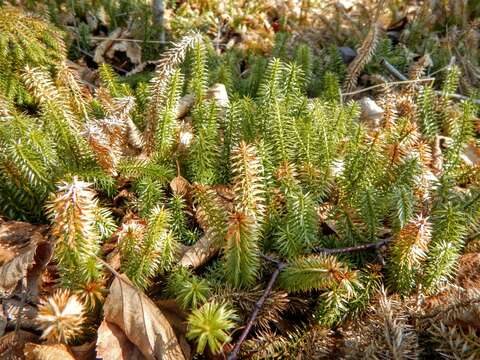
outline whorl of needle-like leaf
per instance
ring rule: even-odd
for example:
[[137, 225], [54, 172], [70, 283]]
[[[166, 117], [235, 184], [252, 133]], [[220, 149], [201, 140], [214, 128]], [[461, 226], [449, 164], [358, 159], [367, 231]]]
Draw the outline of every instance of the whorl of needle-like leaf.
[[23, 79], [28, 88], [46, 112], [56, 114], [58, 111], [58, 115], [63, 117], [67, 122], [69, 126], [73, 128], [77, 128], [79, 124], [79, 120], [74, 116], [70, 106], [66, 103], [65, 98], [59, 91], [53, 82], [51, 76], [44, 70], [38, 67], [32, 67], [28, 65], [25, 68], [23, 75]]
[[238, 318], [235, 312], [229, 308], [226, 304], [221, 304], [214, 302], [208, 302], [198, 309], [194, 310], [188, 318], [188, 327], [187, 338], [191, 340], [195, 340], [197, 344], [197, 353], [203, 353], [207, 345], [214, 354], [220, 352], [225, 344], [232, 340], [227, 332], [235, 327], [235, 322]]
[[167, 286], [167, 290], [169, 294], [174, 296], [181, 307], [185, 309], [196, 309], [208, 300], [211, 290], [207, 281], [191, 273], [185, 268], [180, 268], [171, 274]]
[[72, 295], [68, 290], [58, 290], [51, 296], [41, 300], [38, 309], [37, 320], [43, 332], [41, 338], [57, 343], [69, 343], [81, 334], [82, 330], [82, 326], [85, 321], [84, 314], [85, 310], [83, 305], [76, 295]]
[[408, 317], [405, 310], [402, 309], [400, 303], [394, 299], [388, 298], [384, 289], [380, 293], [380, 297], [378, 306], [374, 308], [374, 312], [371, 317], [365, 329], [360, 329], [362, 336], [367, 337], [367, 341], [366, 348], [362, 349], [363, 355], [367, 355], [368, 358], [385, 359], [416, 359], [418, 351], [418, 340], [416, 332], [408, 322]]
[[221, 203], [220, 203], [217, 195], [214, 190], [204, 185], [198, 184], [194, 184], [193, 189], [194, 199], [194, 203], [196, 207], [196, 214], [197, 220], [205, 232], [209, 233], [212, 236], [220, 243], [222, 243], [226, 232], [227, 214]]
[[144, 289], [148, 287], [152, 278], [160, 271], [166, 271], [170, 269], [179, 246], [177, 242], [169, 228], [170, 216], [168, 210], [162, 207], [156, 206], [151, 211], [147, 228], [142, 223], [134, 222], [124, 225], [119, 233], [119, 247], [122, 258], [122, 268], [132, 282], [138, 286]]
[[57, 143], [57, 147], [64, 155], [62, 159], [65, 162], [69, 162], [67, 166], [74, 167], [90, 156], [88, 145], [80, 133], [81, 125], [81, 119], [73, 111], [67, 97], [63, 96], [59, 90], [54, 84], [50, 75], [43, 69], [26, 66], [23, 73], [22, 77], [28, 89], [33, 93], [34, 97], [39, 104], [44, 122], [44, 128]]
[[422, 274], [422, 283], [426, 291], [430, 293], [434, 292], [440, 287], [448, 283], [454, 275], [462, 246], [467, 233], [466, 222], [466, 218], [463, 211], [453, 204], [448, 202], [443, 204], [438, 208], [434, 210], [432, 215], [433, 223], [432, 241], [430, 242], [428, 252], [428, 258]]
[[69, 67], [65, 61], [57, 65], [57, 70], [55, 82], [61, 94], [69, 105], [75, 115], [86, 120], [89, 118], [90, 103], [93, 98], [89, 89], [82, 81], [78, 72]]
[[63, 281], [72, 286], [91, 281], [97, 279], [100, 275], [98, 266], [95, 257], [100, 249], [98, 232], [96, 226], [98, 207], [97, 201], [89, 183], [84, 182], [74, 177], [71, 182], [64, 182], [59, 185], [57, 191], [48, 205], [47, 210], [52, 222], [51, 234], [57, 239], [55, 255], [59, 263], [60, 273], [64, 276]]
[[166, 86], [165, 91], [165, 98], [162, 106], [159, 112], [159, 116], [156, 131], [155, 151], [160, 158], [165, 158], [169, 154], [175, 138], [175, 133], [176, 117], [178, 102], [180, 98], [183, 85], [183, 76], [179, 70], [172, 73]]
[[233, 189], [235, 196], [235, 206], [237, 210], [246, 214], [250, 214], [256, 221], [262, 221], [265, 210], [264, 188], [263, 167], [254, 146], [241, 141], [238, 146], [233, 148], [231, 156], [233, 179]]
[[318, 289], [328, 289], [341, 282], [344, 277], [352, 271], [335, 257], [330, 255], [316, 255], [314, 256], [302, 257], [295, 259], [289, 263], [281, 273], [279, 277], [279, 282], [280, 286], [290, 292], [303, 292]]
[[155, 136], [159, 118], [159, 113], [164, 106], [167, 98], [166, 89], [171, 77], [179, 66], [184, 60], [187, 53], [195, 44], [202, 41], [201, 35], [194, 33], [194, 34], [185, 36], [183, 39], [176, 43], [168, 50], [163, 54], [162, 58], [158, 61], [155, 75], [150, 82], [150, 87], [149, 91], [150, 95], [149, 103], [147, 111], [147, 124], [144, 132], [145, 144], [145, 150], [148, 154], [153, 151], [155, 147]]
[[314, 244], [318, 234], [318, 217], [315, 203], [310, 194], [304, 194], [301, 190], [289, 191], [286, 195], [286, 211], [285, 216], [276, 233], [275, 242], [276, 247], [283, 256], [290, 258], [309, 252]]
[[35, 66], [40, 66], [50, 71], [56, 64], [65, 59], [66, 55], [66, 50], [61, 31], [42, 19], [26, 12], [19, 8], [8, 5], [0, 6], [0, 91], [4, 93], [8, 99], [14, 100], [19, 104], [31, 102], [31, 98], [27, 92], [24, 85], [21, 80], [21, 73], [26, 65]]
[[258, 273], [260, 263], [259, 259], [258, 232], [258, 225], [252, 214], [236, 212], [230, 215], [227, 232], [225, 236], [226, 242], [224, 250], [224, 264], [227, 280], [235, 287], [247, 287], [254, 284]]
[[[122, 150], [117, 141], [112, 142], [112, 136], [108, 136], [103, 129], [94, 123], [86, 124], [86, 137], [90, 146], [93, 151], [99, 165], [108, 173], [114, 176], [117, 176], [117, 167], [122, 155]], [[110, 129], [117, 127], [117, 128], [121, 128], [123, 124], [114, 121], [117, 119], [106, 119], [102, 123], [103, 125], [110, 123]], [[117, 133], [121, 133], [124, 131], [119, 129]]]
[[431, 225], [426, 217], [419, 216], [400, 230], [389, 249], [390, 253], [388, 265], [388, 279], [390, 284], [399, 292], [403, 294], [407, 294], [414, 289], [416, 285], [418, 274], [421, 270], [421, 266], [427, 256], [428, 245], [431, 239]]

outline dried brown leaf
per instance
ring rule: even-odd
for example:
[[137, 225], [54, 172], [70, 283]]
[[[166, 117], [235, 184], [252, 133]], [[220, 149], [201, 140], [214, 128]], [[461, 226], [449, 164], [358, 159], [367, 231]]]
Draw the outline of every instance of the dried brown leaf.
[[21, 253], [0, 267], [0, 291], [7, 293], [12, 292], [16, 288], [19, 281], [26, 276], [27, 278], [27, 286], [32, 296], [37, 296], [39, 291], [39, 282], [43, 271], [52, 257], [53, 249], [52, 244], [44, 240], [44, 237], [39, 233], [34, 233], [30, 239], [30, 244], [21, 249]]
[[0, 338], [0, 359], [16, 360], [25, 359], [24, 354], [24, 350], [25, 344], [38, 341], [38, 336], [32, 333], [21, 330], [17, 331], [19, 332], [12, 331]]
[[153, 360], [175, 360], [186, 359], [183, 353], [178, 340], [167, 318], [149, 298], [135, 287], [124, 275], [115, 278], [110, 288], [110, 293], [105, 303], [104, 308], [105, 320], [118, 326], [124, 332], [126, 336], [142, 353], [146, 359]]
[[179, 119], [185, 117], [192, 107], [194, 105], [195, 99], [193, 94], [188, 94], [184, 96], [183, 96], [178, 102], [176, 110], [176, 118]]
[[70, 349], [74, 356], [76, 360], [95, 360], [96, 358], [95, 350], [96, 346], [96, 342], [95, 341], [92, 341], [76, 346], [70, 346]]
[[[20, 318], [20, 323], [19, 325], [21, 329], [38, 330], [37, 312], [37, 307], [29, 304], [22, 304], [22, 302], [19, 298], [20, 294], [18, 296], [0, 300], [0, 307], [8, 320], [8, 327], [15, 327]], [[19, 315], [21, 310], [21, 317]]]
[[199, 239], [193, 246], [186, 247], [178, 263], [181, 266], [187, 267], [195, 269], [201, 266], [217, 254], [221, 247], [216, 238], [210, 234], [206, 234]]
[[28, 360], [76, 360], [72, 354], [67, 346], [63, 344], [56, 344], [42, 345], [31, 343], [27, 343], [25, 346], [25, 359]]
[[129, 341], [124, 332], [116, 325], [104, 320], [101, 324], [98, 330], [98, 334], [96, 346], [97, 357], [104, 360], [144, 360], [145, 358], [137, 347], [133, 343]]
[[106, 62], [107, 59], [113, 60], [117, 52], [123, 52], [133, 65], [137, 65], [141, 63], [141, 48], [136, 41], [129, 41], [128, 37], [130, 36], [129, 32], [121, 29], [116, 29], [111, 33], [109, 37], [100, 43], [95, 50], [94, 57], [94, 61], [98, 64]]
[[13, 221], [4, 221], [0, 218], [0, 266], [17, 256], [22, 252], [22, 249], [30, 244], [30, 239], [35, 232], [45, 233], [46, 229], [44, 226], [37, 226], [25, 222]]
[[170, 186], [174, 194], [184, 196], [189, 192], [191, 184], [184, 178], [182, 176], [178, 175], [170, 182]]
[[174, 300], [160, 300], [155, 303], [166, 317], [171, 325], [176, 335], [186, 359], [191, 359], [193, 355], [191, 352], [190, 346], [186, 340], [187, 326], [187, 314], [179, 307], [178, 303]]

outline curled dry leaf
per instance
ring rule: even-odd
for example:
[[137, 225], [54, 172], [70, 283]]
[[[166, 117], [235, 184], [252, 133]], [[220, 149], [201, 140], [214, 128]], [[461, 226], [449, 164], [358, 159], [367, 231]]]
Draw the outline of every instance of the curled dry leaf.
[[43, 271], [52, 257], [53, 249], [52, 244], [44, 239], [40, 233], [34, 233], [31, 237], [28, 245], [22, 248], [21, 253], [0, 267], [0, 291], [6, 293], [10, 293], [14, 290], [21, 279], [27, 276], [27, 287], [31, 296], [37, 296], [39, 291], [39, 281]]
[[3, 221], [0, 217], [0, 266], [22, 253], [22, 250], [30, 244], [30, 239], [34, 233], [38, 232], [44, 235], [48, 229], [44, 226], [37, 226], [29, 223], [17, 221]]
[[120, 275], [115, 278], [110, 288], [110, 293], [105, 303], [104, 307], [105, 321], [116, 325], [124, 332], [129, 341], [137, 347], [146, 359], [153, 360], [181, 360], [186, 358], [173, 329], [165, 316], [155, 304], [144, 294], [140, 291], [130, 282], [126, 276]]
[[187, 267], [195, 269], [201, 266], [217, 254], [221, 247], [221, 244], [212, 236], [207, 233], [203, 236], [194, 244], [190, 246], [184, 248], [184, 251], [180, 258], [178, 264], [181, 266]]
[[178, 102], [176, 110], [176, 118], [179, 119], [185, 117], [192, 107], [194, 105], [195, 99], [193, 94], [188, 94], [184, 96], [183, 96]]
[[[22, 301], [20, 299], [21, 293], [18, 296], [0, 300], [0, 304], [4, 317], [8, 320], [7, 324], [7, 328], [15, 328], [20, 318], [19, 327], [22, 329], [38, 331], [38, 327], [37, 314], [38, 314], [37, 307], [29, 304], [22, 304]], [[19, 316], [20, 310], [21, 312], [21, 316]]]
[[190, 188], [190, 183], [186, 179], [179, 175], [178, 175], [170, 182], [170, 186], [172, 190], [173, 194], [178, 195], [184, 196], [189, 192]]
[[227, 92], [225, 85], [220, 83], [216, 83], [211, 87], [207, 90], [207, 95], [206, 93], [207, 98], [215, 100], [215, 101], [220, 108], [227, 108], [229, 105], [229, 100]]
[[473, 166], [477, 166], [480, 162], [480, 150], [475, 141], [470, 141], [465, 147], [462, 152], [460, 156], [466, 165]]
[[123, 331], [116, 325], [110, 322], [104, 320], [99, 327], [96, 348], [97, 358], [104, 360], [144, 360], [145, 358], [138, 348], [128, 339]]
[[[229, 100], [225, 84], [217, 83], [210, 87], [207, 91], [206, 95], [207, 99], [211, 99], [215, 101], [220, 108], [223, 109], [228, 108], [229, 104]], [[176, 118], [181, 119], [185, 117], [193, 106], [195, 102], [195, 98], [193, 94], [187, 94], [180, 99], [177, 105], [176, 112]]]
[[31, 343], [27, 343], [25, 346], [25, 359], [28, 360], [76, 360], [70, 351], [68, 347], [63, 344], [54, 344], [42, 345]]
[[0, 359], [24, 359], [25, 347], [26, 343], [32, 343], [38, 341], [38, 336], [32, 333], [22, 330], [17, 331], [19, 332], [12, 331], [0, 338]]
[[98, 64], [106, 62], [107, 59], [114, 60], [116, 52], [123, 52], [134, 66], [141, 63], [141, 47], [135, 41], [121, 40], [130, 36], [129, 32], [121, 29], [117, 29], [112, 32], [108, 38], [104, 40], [99, 44], [95, 50], [94, 57], [94, 61]]
[[95, 349], [96, 345], [96, 341], [91, 341], [80, 345], [74, 346], [70, 346], [70, 350], [74, 356], [76, 360], [92, 360], [96, 359]]
[[166, 317], [171, 325], [176, 335], [186, 359], [192, 359], [191, 349], [186, 339], [187, 327], [187, 316], [185, 312], [180, 308], [175, 300], [159, 300], [155, 303]]

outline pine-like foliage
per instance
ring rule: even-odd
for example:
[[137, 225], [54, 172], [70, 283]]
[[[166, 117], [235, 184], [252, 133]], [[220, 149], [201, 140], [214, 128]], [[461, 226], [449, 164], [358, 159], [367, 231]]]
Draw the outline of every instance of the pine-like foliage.
[[31, 103], [31, 97], [21, 80], [21, 75], [26, 65], [47, 67], [49, 71], [53, 70], [55, 63], [64, 59], [66, 55], [66, 51], [60, 30], [37, 17], [11, 6], [6, 5], [0, 7], [0, 91], [8, 98], [20, 104]]
[[240, 212], [236, 212], [230, 215], [227, 232], [225, 236], [226, 241], [226, 245], [224, 250], [225, 254], [225, 265], [226, 277], [235, 287], [246, 286], [250, 286], [254, 284], [256, 279], [260, 262], [259, 256], [258, 235], [259, 227], [254, 218], [251, 214]]
[[446, 284], [454, 274], [457, 262], [466, 234], [466, 230], [465, 217], [460, 209], [453, 204], [447, 203], [434, 211], [432, 239], [428, 251], [428, 259], [424, 270], [423, 283], [427, 291], [435, 291], [442, 285]]
[[57, 239], [55, 252], [64, 285], [71, 288], [75, 288], [83, 284], [97, 280], [101, 275], [100, 268], [96, 259], [100, 249], [100, 235], [96, 226], [97, 217], [99, 206], [90, 184], [75, 178], [70, 182], [64, 182], [59, 185], [55, 194], [48, 206], [48, 210], [52, 223], [52, 235]]
[[231, 339], [227, 332], [235, 326], [234, 322], [237, 318], [236, 314], [224, 304], [220, 304], [213, 302], [208, 302], [198, 309], [194, 310], [188, 319], [188, 325], [189, 329], [186, 338], [193, 339], [197, 342], [197, 353], [203, 353], [207, 345], [212, 353], [219, 353], [221, 350], [224, 344], [228, 343]]
[[353, 90], [357, 85], [358, 77], [360, 73], [363, 69], [366, 64], [370, 61], [373, 55], [379, 39], [379, 33], [380, 29], [378, 24], [374, 21], [371, 25], [368, 33], [364, 41], [358, 51], [358, 54], [349, 66], [347, 71], [347, 75], [344, 88], [345, 92], [349, 92]]
[[119, 234], [119, 247], [122, 259], [122, 269], [132, 282], [141, 288], [145, 288], [149, 285], [152, 278], [160, 271], [166, 271], [170, 269], [173, 264], [175, 254], [178, 249], [178, 243], [169, 227], [170, 218], [170, 214], [166, 208], [154, 207], [152, 210], [146, 225], [139, 222], [133, 222], [123, 225]]
[[401, 229], [393, 243], [390, 250], [391, 252], [388, 276], [392, 284], [397, 291], [402, 294], [407, 294], [414, 289], [423, 263], [427, 256], [428, 245], [431, 239], [431, 225], [426, 218], [419, 217], [407, 224]]
[[171, 276], [168, 283], [167, 288], [169, 294], [175, 297], [180, 306], [185, 309], [195, 309], [206, 302], [211, 292], [210, 286], [207, 281], [192, 274], [185, 268], [181, 268], [174, 272]]
[[349, 271], [348, 267], [332, 256], [323, 255], [313, 256], [303, 258], [299, 258], [292, 262], [282, 273], [279, 280], [281, 286], [289, 291], [307, 291], [315, 289], [327, 289], [331, 287], [336, 283], [341, 281], [342, 279]]
[[230, 216], [226, 235], [225, 257], [225, 267], [227, 279], [236, 287], [254, 285], [260, 264], [259, 253], [259, 246], [260, 228], [265, 211], [264, 198], [264, 182], [262, 178], [262, 166], [254, 147], [242, 141], [239, 145], [232, 150], [232, 161], [234, 201], [235, 210]]

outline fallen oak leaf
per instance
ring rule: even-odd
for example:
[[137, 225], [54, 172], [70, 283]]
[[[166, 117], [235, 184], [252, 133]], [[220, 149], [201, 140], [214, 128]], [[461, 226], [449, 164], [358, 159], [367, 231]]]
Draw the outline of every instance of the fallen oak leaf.
[[96, 348], [97, 358], [104, 360], [144, 360], [145, 358], [138, 348], [128, 339], [123, 331], [116, 325], [105, 320], [101, 324], [98, 330]]
[[170, 181], [170, 186], [172, 190], [173, 194], [177, 195], [184, 196], [190, 191], [191, 186], [189, 182], [185, 178], [180, 175], [179, 175], [172, 179], [171, 183]]
[[76, 360], [72, 354], [67, 346], [63, 344], [54, 344], [42, 345], [31, 343], [27, 343], [25, 346], [25, 359], [28, 360]]
[[51, 243], [45, 240], [43, 236], [39, 233], [34, 233], [30, 239], [30, 244], [22, 249], [22, 253], [0, 267], [0, 291], [7, 293], [11, 293], [17, 286], [20, 280], [27, 276], [27, 288], [31, 296], [37, 296], [39, 291], [39, 280], [44, 270], [51, 258], [53, 253], [53, 247]]
[[173, 330], [166, 317], [154, 303], [131, 283], [125, 275], [122, 274], [115, 277], [110, 288], [110, 293], [106, 300], [104, 307], [105, 320], [118, 326], [124, 332], [126, 336], [142, 353], [147, 360], [180, 360], [185, 358], [177, 338]]
[[178, 262], [179, 265], [185, 267], [195, 269], [203, 265], [213, 257], [220, 251], [222, 245], [218, 241], [216, 238], [207, 232], [204, 236], [203, 236], [194, 244], [190, 246], [183, 248], [183, 252]]
[[108, 59], [112, 61], [117, 59], [115, 59], [117, 53], [124, 53], [132, 65], [133, 67], [140, 64], [142, 52], [141, 48], [136, 41], [129, 38], [130, 34], [127, 30], [123, 30], [119, 28], [111, 33], [107, 38], [102, 38], [100, 44], [96, 47], [93, 59], [97, 64], [105, 63]]
[[18, 299], [14, 297], [9, 298], [0, 300], [0, 306], [7, 321], [6, 329], [14, 329], [18, 326], [20, 329], [29, 330], [38, 330], [38, 326], [37, 315], [38, 314], [37, 307], [29, 304], [24, 304], [21, 299]]
[[34, 233], [38, 232], [44, 235], [48, 229], [44, 226], [33, 225], [29, 223], [17, 221], [3, 221], [0, 217], [0, 265], [2, 265], [20, 254], [26, 246], [30, 245], [30, 239]]
[[38, 336], [30, 332], [22, 330], [12, 331], [6, 334], [0, 338], [0, 359], [24, 359], [25, 347], [26, 343], [36, 342], [39, 340]]
[[74, 356], [76, 360], [95, 360], [96, 358], [95, 351], [96, 341], [91, 341], [81, 345], [71, 346], [70, 345], [70, 350]]
[[159, 300], [155, 302], [155, 303], [166, 317], [171, 325], [179, 341], [181, 347], [184, 354], [187, 359], [191, 359], [193, 354], [191, 352], [190, 346], [186, 339], [186, 334], [188, 329], [187, 324], [187, 314], [181, 309], [176, 300]]

